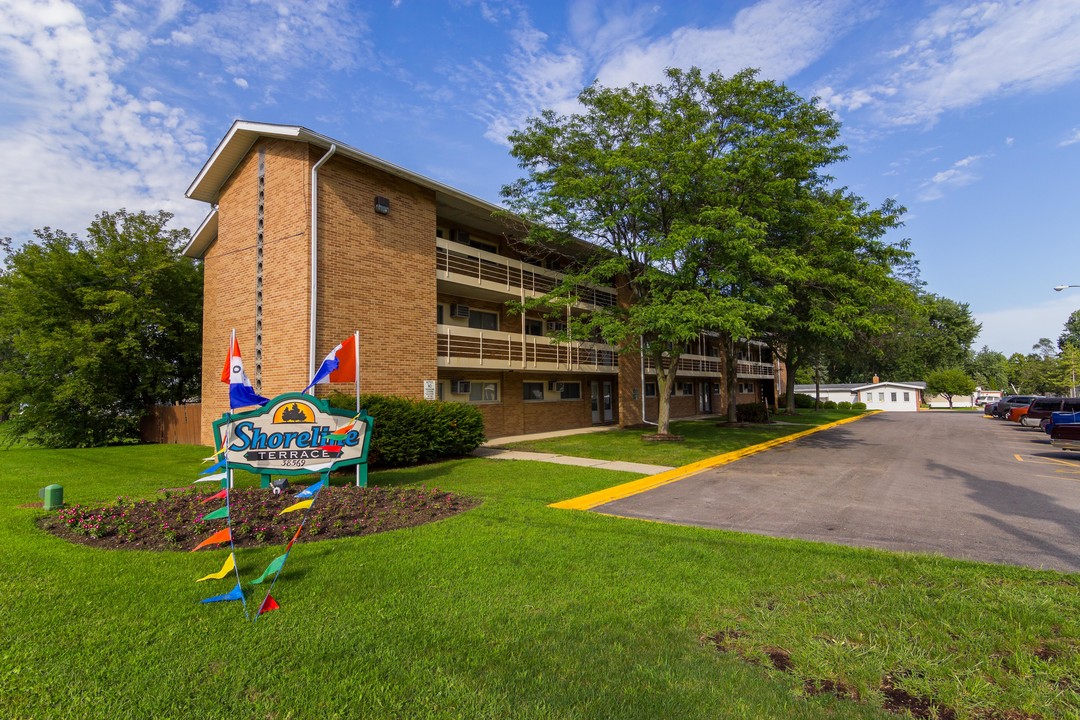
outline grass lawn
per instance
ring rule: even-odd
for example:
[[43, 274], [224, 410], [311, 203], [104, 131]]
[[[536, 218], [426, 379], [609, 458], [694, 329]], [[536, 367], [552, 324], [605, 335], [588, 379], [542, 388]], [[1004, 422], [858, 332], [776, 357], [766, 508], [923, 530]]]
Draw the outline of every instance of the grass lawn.
[[675, 421], [671, 423], [671, 433], [686, 437], [682, 442], [644, 442], [640, 437], [650, 430], [613, 430], [507, 444], [511, 449], [590, 458], [644, 463], [677, 467], [769, 440], [802, 431], [818, 425], [862, 414], [858, 411], [824, 411], [800, 410], [796, 415], [779, 415], [774, 418], [779, 422], [766, 425], [751, 424], [744, 427], [729, 427], [717, 424], [721, 418], [707, 420]]
[[[119, 495], [145, 496], [190, 482], [206, 449], [177, 445], [59, 451], [16, 448], [0, 452], [0, 718], [39, 718], [887, 718], [883, 705], [928, 700], [964, 719], [1080, 716], [1080, 604], [1077, 576], [672, 526], [548, 508], [547, 504], [628, 480], [631, 474], [545, 464], [469, 459], [372, 475], [373, 484], [433, 486], [483, 499], [478, 508], [446, 520], [402, 531], [298, 545], [273, 593], [282, 609], [246, 623], [238, 603], [202, 605], [197, 601], [232, 586], [192, 581], [219, 568], [225, 551], [192, 553], [101, 550], [68, 543], [38, 531], [33, 521], [44, 511], [25, 507], [51, 481], [65, 485], [67, 502], [111, 501]], [[240, 571], [252, 578], [281, 550], [277, 547], [239, 551]]]

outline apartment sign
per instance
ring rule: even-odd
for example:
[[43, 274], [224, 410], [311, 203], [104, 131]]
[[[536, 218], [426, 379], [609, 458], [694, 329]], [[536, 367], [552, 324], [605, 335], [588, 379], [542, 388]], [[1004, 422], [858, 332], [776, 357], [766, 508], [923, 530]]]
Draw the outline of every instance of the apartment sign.
[[372, 420], [364, 411], [359, 414], [330, 407], [327, 402], [297, 392], [277, 396], [260, 409], [234, 415], [226, 415], [213, 423], [217, 451], [224, 449], [228, 467], [263, 474], [295, 475], [309, 473], [327, 472], [366, 462], [371, 433]]

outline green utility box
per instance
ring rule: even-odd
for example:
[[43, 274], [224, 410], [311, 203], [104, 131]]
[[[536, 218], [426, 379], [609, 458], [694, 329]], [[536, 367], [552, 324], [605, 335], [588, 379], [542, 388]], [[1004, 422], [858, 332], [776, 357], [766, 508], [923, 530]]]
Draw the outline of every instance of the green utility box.
[[43, 506], [45, 510], [51, 510], [63, 507], [63, 486], [56, 484], [52, 484], [40, 490], [39, 491], [39, 496], [43, 501]]

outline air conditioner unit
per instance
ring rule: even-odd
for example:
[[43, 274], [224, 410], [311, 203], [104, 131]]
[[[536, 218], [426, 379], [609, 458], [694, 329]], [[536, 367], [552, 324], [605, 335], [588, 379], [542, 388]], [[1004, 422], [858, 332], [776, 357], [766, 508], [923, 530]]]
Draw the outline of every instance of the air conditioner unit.
[[470, 315], [470, 310], [469, 306], [458, 304], [451, 304], [451, 311], [450, 313], [452, 318], [468, 319]]
[[548, 387], [549, 391], [556, 392], [562, 392], [564, 388], [564, 383], [557, 381], [549, 381]]
[[453, 394], [469, 394], [471, 390], [471, 385], [470, 381], [460, 380], [452, 381], [451, 392]]

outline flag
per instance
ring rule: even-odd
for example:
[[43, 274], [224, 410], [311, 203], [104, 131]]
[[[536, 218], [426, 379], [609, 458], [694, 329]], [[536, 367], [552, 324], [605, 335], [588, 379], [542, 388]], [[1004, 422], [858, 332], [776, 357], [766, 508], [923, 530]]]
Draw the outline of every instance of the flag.
[[200, 601], [202, 604], [209, 603], [242, 600], [244, 599], [243, 591], [241, 586], [238, 582], [234, 589], [228, 593], [204, 599]]
[[290, 506], [284, 509], [277, 514], [280, 515], [311, 507], [314, 501], [313, 499], [309, 500], [305, 500]]
[[230, 541], [232, 539], [230, 528], [225, 528], [215, 533], [197, 545], [191, 552], [198, 550], [203, 547], [208, 545], [217, 544]]
[[297, 499], [302, 499], [313, 498], [322, 488], [324, 484], [325, 480], [320, 480], [297, 493], [294, 497]]
[[201, 521], [228, 518], [229, 514], [229, 510], [228, 506], [226, 506], [202, 516]]
[[208, 482], [215, 482], [222, 481], [226, 479], [228, 474], [227, 472], [220, 473], [199, 478], [194, 481], [195, 483]]
[[257, 616], [280, 608], [280, 606], [272, 596], [268, 594], [264, 600], [257, 613]]
[[260, 584], [266, 580], [271, 574], [279, 572], [284, 565], [287, 558], [287, 554], [279, 556], [272, 561], [261, 576], [255, 580], [251, 581], [251, 584]]
[[227, 468], [226, 464], [226, 460], [223, 458], [212, 466], [208, 467], [200, 472], [200, 475], [206, 475], [218, 470], [223, 470]]
[[356, 344], [354, 335], [338, 345], [328, 354], [319, 367], [309, 385], [304, 389], [305, 393], [316, 384], [331, 382], [356, 382]]
[[253, 405], [264, 405], [270, 400], [255, 393], [251, 383], [244, 371], [239, 346], [234, 334], [232, 338], [232, 344], [222, 372], [221, 381], [229, 384], [230, 410]]
[[231, 552], [228, 558], [227, 558], [220, 571], [205, 576], [195, 581], [200, 582], [210, 579], [222, 579], [235, 568], [235, 557]]
[[201, 500], [201, 503], [205, 503], [217, 499], [227, 498], [228, 492], [227, 488], [220, 491]]
[[286, 554], [288, 554], [291, 549], [292, 545], [297, 541], [303, 529], [303, 523], [297, 529], [293, 536], [289, 542], [286, 547]]

